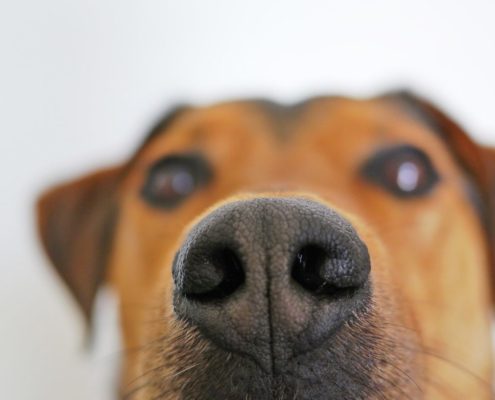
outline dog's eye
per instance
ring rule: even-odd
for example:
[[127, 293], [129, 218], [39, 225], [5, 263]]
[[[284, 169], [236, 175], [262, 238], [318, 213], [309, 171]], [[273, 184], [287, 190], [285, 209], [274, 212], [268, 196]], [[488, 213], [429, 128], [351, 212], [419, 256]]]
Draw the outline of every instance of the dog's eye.
[[379, 152], [364, 164], [362, 168], [362, 173], [365, 178], [374, 183], [379, 185], [393, 194], [399, 197], [413, 197], [423, 195], [431, 191], [438, 181], [439, 177], [432, 164], [428, 156], [422, 151], [417, 148], [409, 146], [402, 146], [397, 148], [387, 149]]
[[199, 188], [204, 185], [210, 180], [212, 173], [209, 165], [205, 159], [199, 155], [170, 155], [161, 159], [151, 166], [144, 186], [141, 193], [144, 199], [153, 206], [165, 208], [172, 208], [178, 205], [186, 198]]

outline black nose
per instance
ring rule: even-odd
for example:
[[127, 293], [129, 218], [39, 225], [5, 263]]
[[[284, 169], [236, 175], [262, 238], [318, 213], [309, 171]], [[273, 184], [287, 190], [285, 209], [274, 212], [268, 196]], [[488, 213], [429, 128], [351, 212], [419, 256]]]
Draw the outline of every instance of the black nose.
[[191, 231], [177, 254], [173, 269], [175, 285], [174, 305], [177, 316], [196, 327], [208, 338], [224, 349], [242, 353], [256, 360], [263, 368], [272, 371], [289, 358], [317, 347], [326, 340], [361, 308], [366, 307], [370, 296], [369, 272], [370, 264], [367, 248], [349, 222], [335, 211], [317, 202], [301, 198], [258, 198], [230, 203], [217, 209], [200, 221]]

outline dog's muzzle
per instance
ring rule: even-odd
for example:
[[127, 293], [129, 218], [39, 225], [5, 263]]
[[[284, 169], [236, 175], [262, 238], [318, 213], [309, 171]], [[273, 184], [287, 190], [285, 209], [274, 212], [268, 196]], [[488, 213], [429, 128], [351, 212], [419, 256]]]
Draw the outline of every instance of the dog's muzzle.
[[302, 198], [255, 198], [228, 203], [214, 210], [193, 227], [176, 255], [173, 268], [175, 285], [174, 308], [178, 317], [198, 329], [209, 340], [223, 349], [248, 357], [268, 373], [282, 373], [288, 361], [301, 354], [313, 350], [327, 340], [361, 308], [366, 307], [371, 296], [371, 285], [369, 281], [370, 262], [367, 248], [349, 222], [337, 212], [318, 202]]

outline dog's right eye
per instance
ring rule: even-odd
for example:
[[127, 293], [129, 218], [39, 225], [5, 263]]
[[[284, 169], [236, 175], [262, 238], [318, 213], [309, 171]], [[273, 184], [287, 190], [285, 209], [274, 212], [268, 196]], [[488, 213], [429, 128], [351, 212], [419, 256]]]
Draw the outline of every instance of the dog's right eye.
[[207, 161], [201, 156], [197, 154], [191, 155], [170, 155], [157, 161], [150, 167], [146, 181], [141, 193], [142, 197], [150, 204], [156, 207], [165, 208], [174, 208], [199, 188], [207, 183], [210, 179], [212, 174], [211, 169]]

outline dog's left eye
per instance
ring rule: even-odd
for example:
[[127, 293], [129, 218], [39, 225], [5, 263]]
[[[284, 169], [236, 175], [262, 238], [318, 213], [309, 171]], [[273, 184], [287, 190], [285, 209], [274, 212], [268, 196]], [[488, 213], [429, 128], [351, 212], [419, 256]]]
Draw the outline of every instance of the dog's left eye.
[[394, 148], [383, 150], [378, 153], [365, 163], [362, 169], [363, 176], [368, 180], [379, 185], [391, 193], [399, 197], [414, 197], [424, 195], [431, 191], [438, 181], [439, 177], [429, 157], [420, 149], [410, 146], [402, 146]]
[[200, 155], [195, 154], [193, 155], [169, 155], [159, 160], [153, 164], [149, 170], [146, 181], [141, 193], [143, 198], [149, 203], [154, 206], [164, 208], [172, 208], [177, 206], [184, 200], [199, 188], [207, 183], [210, 179], [212, 174], [211, 169], [207, 161]]

